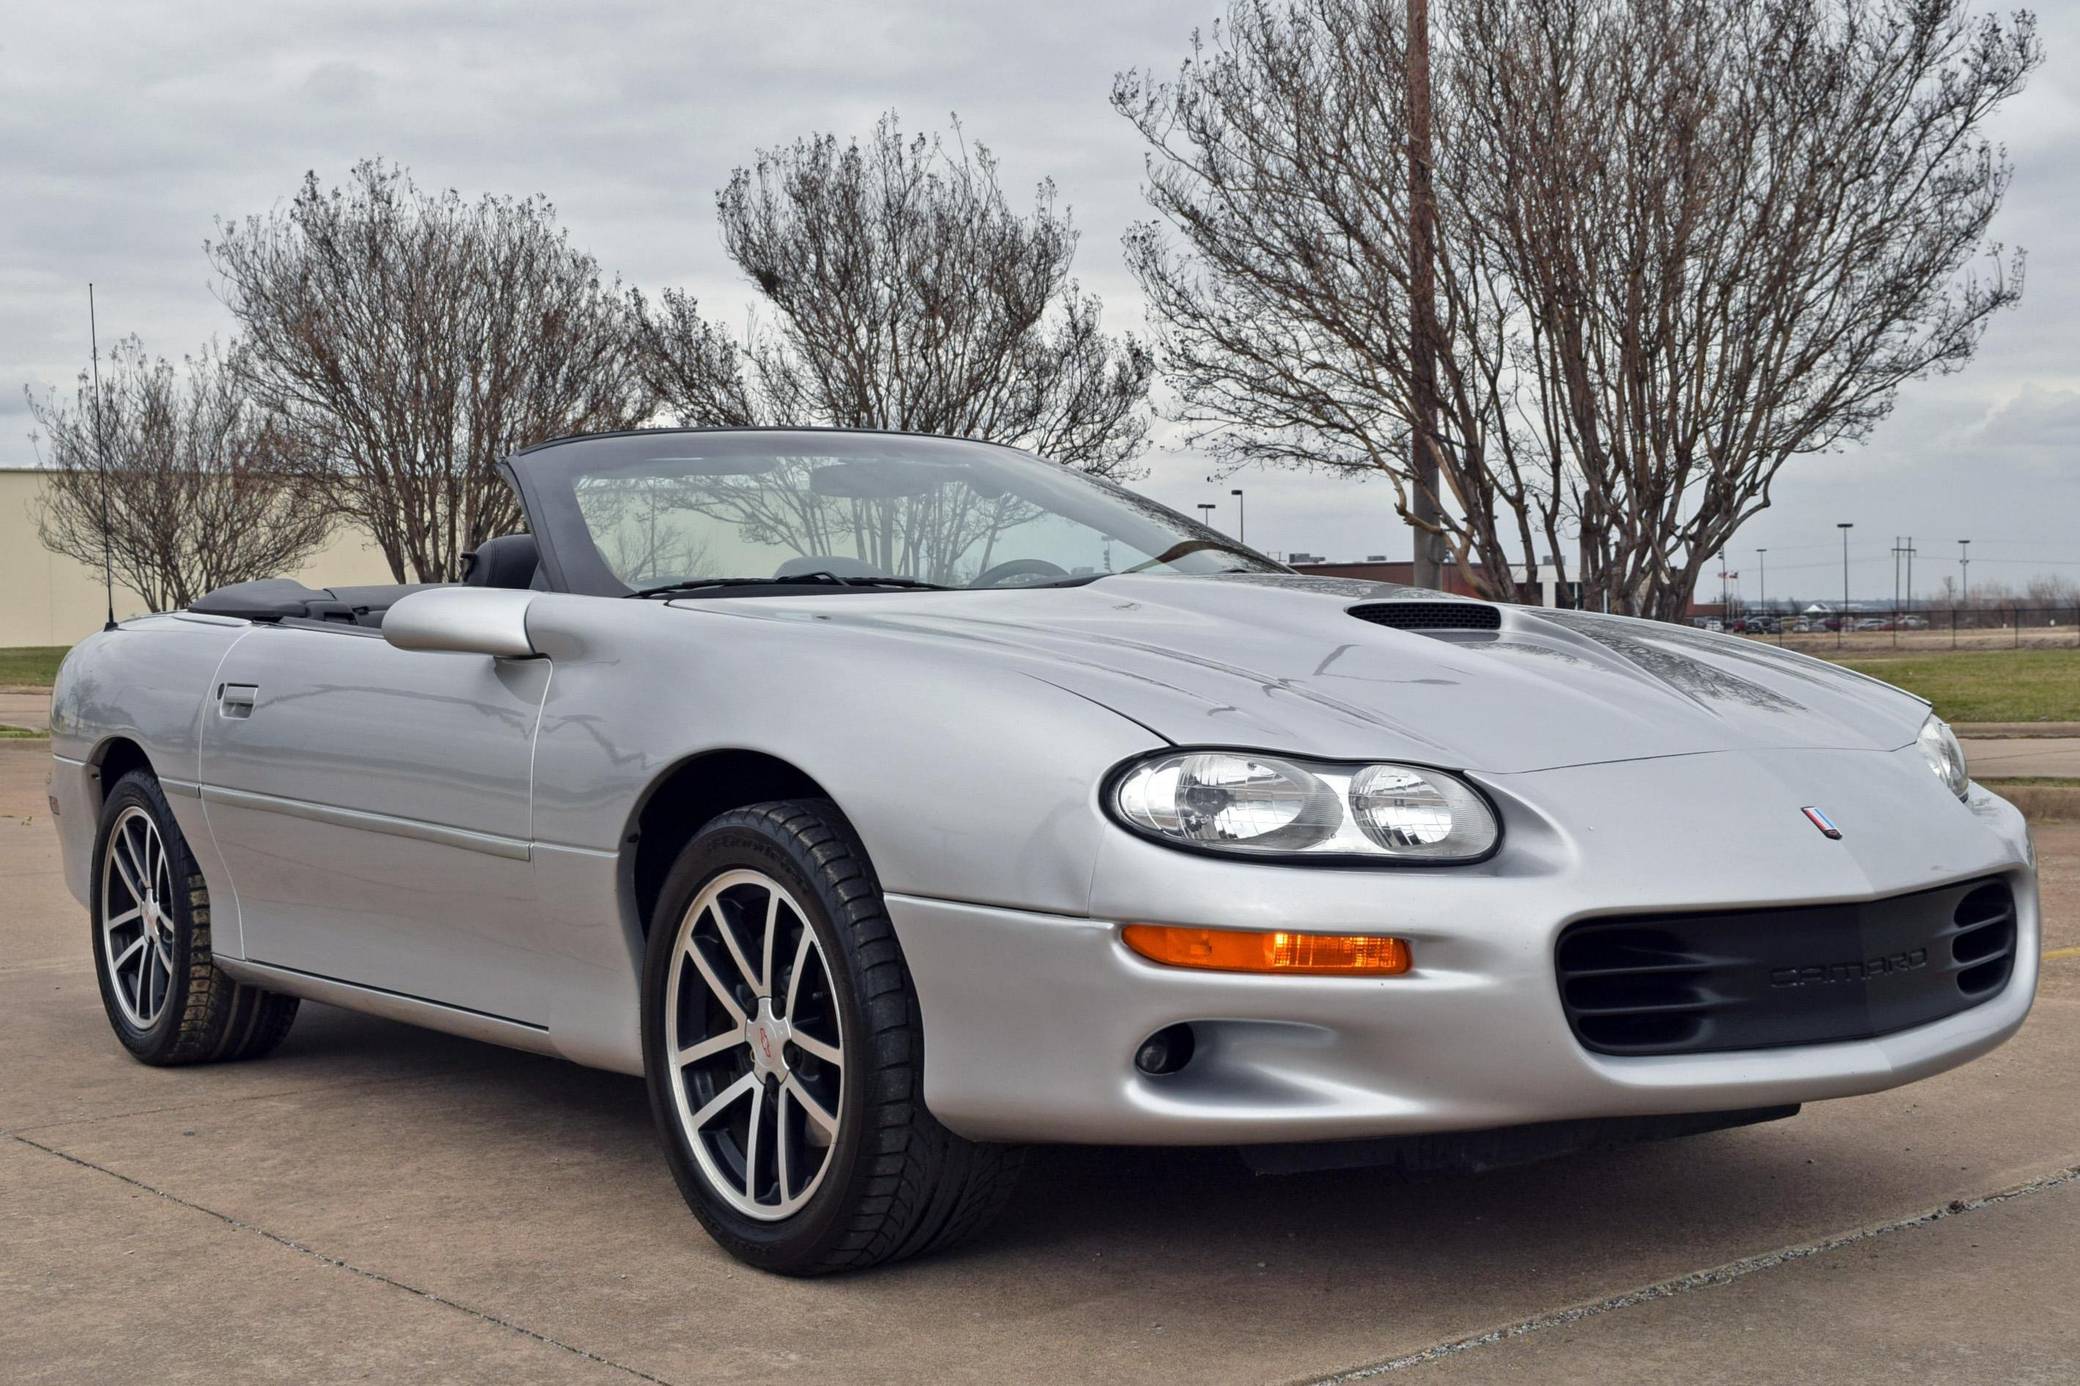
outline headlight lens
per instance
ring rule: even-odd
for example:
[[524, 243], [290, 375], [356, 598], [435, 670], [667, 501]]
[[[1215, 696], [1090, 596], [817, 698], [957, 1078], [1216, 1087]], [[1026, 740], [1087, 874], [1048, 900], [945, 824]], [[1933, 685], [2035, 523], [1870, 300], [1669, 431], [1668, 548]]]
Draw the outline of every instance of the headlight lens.
[[1130, 827], [1165, 841], [1236, 854], [1349, 857], [1443, 864], [1478, 860], [1494, 850], [1500, 830], [1489, 804], [1463, 780], [1436, 769], [1395, 764], [1341, 766], [1229, 751], [1189, 751], [1159, 755], [1134, 765], [1118, 778], [1111, 797], [1116, 815]]
[[1938, 717], [1931, 714], [1922, 726], [1916, 742], [1938, 778], [1961, 800], [1967, 797], [1970, 783], [1963, 748], [1949, 726]]

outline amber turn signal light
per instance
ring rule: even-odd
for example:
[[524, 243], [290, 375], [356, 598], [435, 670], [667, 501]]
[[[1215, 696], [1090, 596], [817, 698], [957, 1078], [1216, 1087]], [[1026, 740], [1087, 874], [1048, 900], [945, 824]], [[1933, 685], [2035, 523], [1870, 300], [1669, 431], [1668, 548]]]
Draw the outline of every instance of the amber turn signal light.
[[1392, 937], [1271, 931], [1244, 931], [1130, 923], [1124, 930], [1124, 941], [1137, 955], [1170, 966], [1216, 971], [1318, 976], [1393, 976], [1407, 973], [1412, 968], [1412, 951], [1408, 940]]

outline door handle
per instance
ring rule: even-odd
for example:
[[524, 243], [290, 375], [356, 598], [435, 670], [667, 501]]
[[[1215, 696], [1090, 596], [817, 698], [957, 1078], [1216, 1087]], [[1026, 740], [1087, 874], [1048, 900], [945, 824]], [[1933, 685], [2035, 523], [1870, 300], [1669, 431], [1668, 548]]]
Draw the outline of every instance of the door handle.
[[258, 685], [226, 683], [219, 687], [220, 715], [233, 718], [245, 718], [251, 715], [257, 700]]

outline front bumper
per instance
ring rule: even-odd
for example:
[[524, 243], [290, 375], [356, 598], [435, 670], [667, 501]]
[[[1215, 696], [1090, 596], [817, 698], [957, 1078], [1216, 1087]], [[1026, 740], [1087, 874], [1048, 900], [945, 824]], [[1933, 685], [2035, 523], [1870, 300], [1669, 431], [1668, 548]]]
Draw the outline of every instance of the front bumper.
[[[2040, 947], [2037, 893], [2021, 816], [1980, 789], [1968, 807], [1926, 795], [1928, 769], [1911, 747], [1904, 753], [1757, 753], [1635, 762], [1482, 779], [1501, 805], [1509, 838], [1503, 853], [1476, 868], [1416, 870], [1307, 870], [1188, 855], [1118, 834], [1097, 865], [1091, 917], [1074, 918], [904, 895], [887, 901], [924, 1009], [926, 1103], [942, 1123], [974, 1140], [1233, 1145], [1347, 1139], [1561, 1120], [1766, 1107], [1876, 1091], [1940, 1072], [1994, 1048], [2020, 1027], [2034, 996]], [[1615, 911], [1726, 908], [1873, 899], [1996, 874], [2013, 888], [2017, 915], [2016, 959], [2009, 984], [1989, 1001], [1932, 1023], [1866, 1040], [1696, 1055], [1615, 1057], [1588, 1052], [1574, 1037], [1561, 1006], [1552, 957], [1558, 933], [1576, 918]], [[1152, 965], [1124, 948], [1119, 928], [1127, 921], [1389, 933], [1413, 940], [1415, 971], [1376, 980], [1211, 974]], [[1141, 1075], [1132, 1054], [1150, 1033], [1180, 1021], [1192, 1024], [1199, 1045], [1189, 1066], [1167, 1078]], [[1846, 836], [1828, 842], [1798, 812], [1807, 803], [1823, 803]]]

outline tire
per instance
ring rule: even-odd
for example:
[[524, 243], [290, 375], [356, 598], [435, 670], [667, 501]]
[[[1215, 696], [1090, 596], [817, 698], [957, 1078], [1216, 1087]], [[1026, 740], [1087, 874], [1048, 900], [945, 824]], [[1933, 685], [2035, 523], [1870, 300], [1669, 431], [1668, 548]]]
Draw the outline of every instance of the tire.
[[[668, 1163], [690, 1209], [724, 1250], [753, 1267], [785, 1275], [810, 1276], [864, 1268], [944, 1248], [979, 1230], [1008, 1200], [1024, 1158], [1021, 1149], [968, 1142], [939, 1125], [923, 1102], [923, 1036], [917, 998], [864, 849], [832, 803], [806, 800], [760, 804], [715, 817], [683, 849], [662, 888], [650, 925], [643, 984], [643, 1041], [647, 1084]], [[697, 1048], [709, 1051], [682, 1064], [673, 1055]]]
[[136, 1058], [149, 1065], [166, 1066], [260, 1057], [275, 1048], [288, 1032], [299, 1001], [230, 979], [212, 960], [209, 890], [155, 777], [141, 769], [120, 778], [104, 801], [91, 867], [90, 922], [94, 960], [104, 1008], [120, 1042]]

